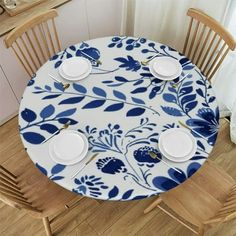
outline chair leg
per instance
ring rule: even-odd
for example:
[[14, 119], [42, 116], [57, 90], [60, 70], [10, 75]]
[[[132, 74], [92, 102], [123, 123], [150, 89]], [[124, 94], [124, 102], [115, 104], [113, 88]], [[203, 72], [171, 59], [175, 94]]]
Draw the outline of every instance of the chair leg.
[[153, 210], [156, 206], [157, 208], [157, 204], [158, 206], [161, 202], [162, 200], [159, 196], [155, 201], [148, 206], [144, 211], [144, 214], [146, 214]]
[[48, 236], [52, 236], [52, 233], [49, 220], [48, 217], [44, 217], [46, 218], [43, 218], [43, 223], [45, 228], [46, 234]]
[[200, 227], [202, 228], [199, 228], [198, 236], [203, 236], [205, 231], [204, 228], [205, 227]]

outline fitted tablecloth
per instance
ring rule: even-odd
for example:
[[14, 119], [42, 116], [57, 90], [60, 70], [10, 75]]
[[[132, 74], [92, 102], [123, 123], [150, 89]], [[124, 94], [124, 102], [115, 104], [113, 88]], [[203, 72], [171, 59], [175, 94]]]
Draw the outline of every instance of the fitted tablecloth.
[[[48, 178], [67, 189], [89, 197], [107, 200], [129, 200], [145, 198], [166, 191], [179, 185], [199, 169], [209, 155], [215, 143], [218, 131], [219, 113], [217, 103], [210, 84], [196, 67], [184, 56], [167, 46], [141, 38], [123, 37], [116, 36], [96, 39], [84, 42], [71, 46], [54, 56], [39, 69], [34, 77], [29, 82], [22, 99], [19, 114], [19, 128], [22, 140], [30, 157], [42, 173], [48, 176]], [[191, 159], [182, 163], [176, 163], [164, 160], [179, 169], [182, 174], [167, 166], [161, 161], [151, 158], [147, 152], [154, 151], [160, 158], [164, 158], [158, 150], [158, 140], [160, 133], [170, 128], [180, 127], [178, 121], [183, 122], [206, 138], [199, 137], [193, 133], [197, 140], [197, 151]], [[85, 134], [89, 142], [89, 152], [85, 159], [78, 164], [67, 166], [55, 163], [49, 156], [48, 145], [50, 141], [40, 144], [48, 137], [69, 121], [71, 122], [69, 129], [76, 130]], [[182, 75], [174, 80], [175, 83], [184, 76], [188, 75], [175, 89], [169, 81], [161, 81], [150, 74], [148, 66], [142, 66], [139, 61], [146, 60], [154, 55], [171, 57], [179, 60], [183, 68]], [[68, 89], [64, 90], [61, 84], [49, 77], [49, 73], [65, 82], [58, 74], [58, 69], [62, 61], [73, 56], [83, 56], [90, 60], [93, 66], [91, 74], [86, 78], [70, 85]], [[72, 180], [71, 176], [95, 153], [99, 153], [97, 157]], [[96, 63], [97, 59], [101, 61], [101, 65]]]

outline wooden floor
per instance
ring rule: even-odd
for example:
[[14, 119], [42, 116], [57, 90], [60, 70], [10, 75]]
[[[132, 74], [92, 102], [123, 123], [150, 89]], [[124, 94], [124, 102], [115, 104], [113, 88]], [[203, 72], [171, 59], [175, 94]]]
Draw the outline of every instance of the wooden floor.
[[[100, 201], [98, 202], [92, 199], [84, 198], [78, 206], [52, 227], [55, 235], [84, 236], [108, 235], [113, 236], [126, 236], [130, 235], [145, 236], [190, 236], [195, 235], [165, 214], [157, 209], [146, 215], [143, 214], [143, 210], [153, 201], [153, 198], [138, 201], [122, 202]], [[23, 212], [5, 205], [0, 202], [0, 236], [6, 236], [17, 235], [24, 236], [30, 236], [45, 235], [43, 226], [41, 220], [37, 220], [30, 217]], [[21, 162], [22, 158], [25, 158], [25, 153], [17, 129], [17, 118], [14, 118], [6, 124], [0, 127], [0, 163], [6, 165], [14, 157], [16, 165]], [[229, 135], [229, 128], [227, 123], [224, 119], [221, 123], [221, 128], [217, 143], [210, 158], [224, 168], [232, 177], [236, 179], [236, 146], [230, 142]], [[236, 235], [236, 220], [209, 230], [206, 234], [208, 236], [231, 236]]]

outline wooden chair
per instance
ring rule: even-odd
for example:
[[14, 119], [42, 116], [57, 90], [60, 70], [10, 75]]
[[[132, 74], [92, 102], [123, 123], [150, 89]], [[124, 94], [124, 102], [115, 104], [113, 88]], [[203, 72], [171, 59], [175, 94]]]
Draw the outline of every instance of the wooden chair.
[[[67, 213], [69, 209], [74, 208], [77, 204], [83, 197], [69, 191], [68, 191], [56, 184], [51, 181], [39, 171], [36, 168], [33, 163], [29, 163], [29, 161], [27, 165], [23, 164], [17, 165], [18, 176], [10, 172], [2, 166], [0, 164], [0, 200], [9, 205], [15, 208], [25, 210], [33, 217], [42, 219], [47, 235], [50, 236], [52, 235], [51, 227], [50, 225], [58, 219]], [[49, 220], [50, 216], [54, 216], [55, 217]]]
[[26, 21], [21, 25], [12, 30], [5, 38], [5, 44], [7, 48], [12, 47], [17, 57], [18, 58], [30, 77], [36, 72], [39, 67], [53, 55], [60, 51], [61, 51], [61, 47], [58, 36], [55, 24], [54, 18], [58, 15], [57, 11], [53, 9], [43, 13], [37, 15], [30, 19]]
[[236, 182], [224, 171], [211, 161], [206, 161], [206, 163], [189, 179], [177, 187], [160, 195], [149, 207], [144, 210], [145, 214], [149, 212], [156, 207], [160, 209], [196, 234], [200, 235], [204, 235], [205, 230], [210, 227], [230, 220], [236, 217]]
[[210, 81], [211, 79], [223, 61], [228, 52], [235, 49], [236, 43], [234, 39], [230, 33], [221, 25], [214, 19], [201, 11], [196, 9], [190, 8], [187, 13], [191, 18], [185, 42], [183, 50], [183, 54], [199, 67], [202, 72]]

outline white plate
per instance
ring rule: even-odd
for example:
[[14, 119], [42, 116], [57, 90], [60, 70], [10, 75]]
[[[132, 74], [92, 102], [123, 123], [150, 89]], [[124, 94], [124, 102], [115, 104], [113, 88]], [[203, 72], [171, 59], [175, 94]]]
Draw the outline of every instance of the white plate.
[[63, 78], [68, 80], [71, 81], [77, 81], [83, 79], [88, 76], [91, 72], [92, 68], [91, 62], [87, 59], [82, 57], [73, 57], [63, 61], [59, 68], [59, 73]]
[[159, 138], [159, 148], [161, 153], [168, 159], [175, 162], [183, 162], [188, 160], [192, 158], [194, 155], [197, 149], [197, 145], [196, 140], [192, 134], [187, 130], [182, 128], [171, 128], [173, 129], [169, 129], [162, 133], [161, 134]]
[[86, 155], [88, 151], [88, 141], [85, 135], [79, 132], [72, 130], [64, 130], [53, 138], [50, 142], [49, 145], [49, 154], [52, 159], [57, 163], [65, 165], [72, 165], [76, 163], [81, 161]]
[[168, 57], [155, 57], [149, 64], [149, 69], [152, 75], [162, 80], [172, 80], [180, 76], [182, 72], [182, 67], [178, 60]]

